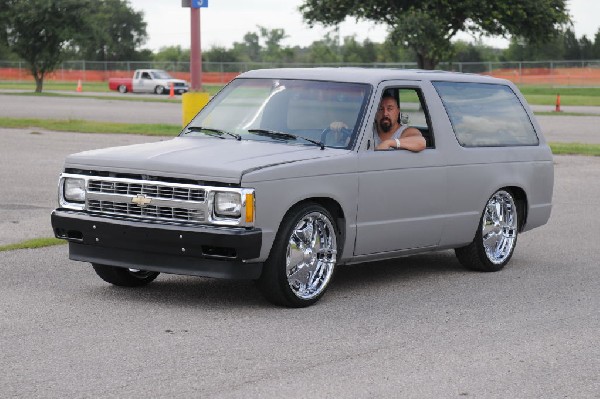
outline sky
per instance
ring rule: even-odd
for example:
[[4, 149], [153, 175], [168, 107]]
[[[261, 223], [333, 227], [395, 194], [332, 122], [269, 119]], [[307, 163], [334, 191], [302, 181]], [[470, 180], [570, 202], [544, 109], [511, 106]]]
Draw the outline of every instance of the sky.
[[[311, 29], [304, 23], [298, 8], [302, 4], [303, 0], [208, 0], [208, 8], [201, 8], [201, 45], [204, 50], [217, 46], [231, 49], [233, 42], [243, 42], [243, 36], [249, 32], [258, 32], [259, 25], [269, 29], [284, 29], [288, 37], [281, 42], [285, 46], [300, 46], [305, 47], [322, 38], [334, 29], [318, 25]], [[181, 8], [181, 0], [129, 0], [131, 6], [134, 10], [143, 12], [147, 27], [148, 41], [144, 47], [156, 51], [162, 47], [173, 46], [190, 47], [190, 8]], [[568, 0], [567, 2], [574, 24], [573, 28], [578, 39], [585, 34], [592, 42], [600, 25], [600, 0]], [[358, 22], [352, 18], [339, 25], [339, 34], [341, 38], [354, 35], [359, 42], [368, 38], [374, 42], [383, 42], [387, 34], [385, 27], [368, 22]], [[508, 41], [501, 38], [484, 39], [485, 44], [503, 48], [508, 47]], [[473, 40], [469, 35], [463, 34], [457, 38], [469, 41]]]

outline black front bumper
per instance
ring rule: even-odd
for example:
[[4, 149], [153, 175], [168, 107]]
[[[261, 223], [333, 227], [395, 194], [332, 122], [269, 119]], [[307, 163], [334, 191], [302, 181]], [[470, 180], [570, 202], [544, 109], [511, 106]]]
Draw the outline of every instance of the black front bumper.
[[69, 241], [69, 258], [74, 260], [120, 267], [178, 274], [222, 278], [233, 278], [254, 279], [259, 278], [263, 264], [244, 262], [259, 257], [261, 246], [261, 229], [228, 228], [199, 226], [187, 226], [141, 222], [127, 219], [115, 219], [95, 216], [80, 212], [58, 209], [52, 212], [51, 221], [55, 236]]

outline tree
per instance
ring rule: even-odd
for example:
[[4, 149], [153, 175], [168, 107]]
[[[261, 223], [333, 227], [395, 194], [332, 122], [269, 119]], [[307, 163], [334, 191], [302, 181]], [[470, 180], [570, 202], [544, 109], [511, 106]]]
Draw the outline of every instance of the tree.
[[11, 51], [19, 56], [28, 63], [36, 84], [36, 92], [41, 92], [45, 75], [55, 69], [62, 60], [67, 46], [73, 39], [77, 32], [86, 29], [85, 24], [81, 23], [85, 14], [91, 7], [91, 0], [3, 0], [0, 9], [0, 25], [2, 33], [0, 35], [4, 37]]
[[282, 46], [281, 41], [288, 37], [285, 33], [285, 29], [269, 29], [261, 26], [257, 26], [259, 32], [249, 32], [244, 35], [244, 42], [233, 42], [233, 50], [240, 61], [265, 62], [288, 62], [293, 60], [294, 56], [294, 51], [287, 47]]
[[261, 51], [261, 46], [259, 42], [259, 34], [249, 32], [244, 35], [244, 42], [234, 42], [233, 47], [234, 51], [238, 54], [243, 61], [260, 61]]
[[269, 29], [262, 26], [258, 26], [260, 37], [265, 41], [265, 46], [262, 57], [263, 61], [272, 62], [285, 62], [290, 61], [293, 57], [293, 52], [288, 48], [282, 46], [281, 41], [290, 36], [285, 33], [284, 29]]
[[337, 36], [330, 32], [325, 34], [324, 38], [322, 40], [314, 41], [309, 47], [309, 54], [308, 58], [309, 62], [317, 64], [335, 63], [341, 61], [341, 52]]
[[143, 13], [134, 11], [130, 6], [127, 0], [95, 0], [92, 7], [86, 12], [85, 23], [90, 27], [76, 35], [74, 42], [78, 56], [86, 60], [95, 61], [105, 61], [140, 60], [142, 54], [137, 50], [145, 43], [147, 36], [146, 29], [147, 25], [143, 18]]
[[181, 62], [190, 62], [190, 49], [183, 49], [178, 45], [174, 46], [161, 47], [158, 52], [154, 55], [153, 60], [159, 62], [172, 62], [176, 63]]
[[460, 40], [453, 43], [453, 50], [454, 55], [453, 60], [459, 62], [482, 62], [481, 46], [476, 46], [472, 43], [465, 42], [465, 41]]
[[581, 50], [579, 41], [576, 37], [575, 33], [571, 29], [567, 29], [565, 32], [563, 37], [565, 53], [564, 54], [564, 59], [569, 60], [577, 60], [581, 59]]
[[377, 51], [374, 43], [367, 39], [362, 43], [359, 43], [354, 36], [346, 36], [343, 40], [343, 44], [341, 47], [343, 62], [348, 63], [369, 63], [377, 61]]
[[305, 0], [299, 9], [309, 26], [319, 23], [329, 26], [337, 24], [349, 17], [371, 21], [388, 26], [392, 39], [415, 51], [419, 68], [433, 69], [440, 60], [449, 58], [452, 53], [451, 40], [458, 32], [462, 31], [477, 35], [507, 36], [511, 34], [517, 34], [531, 41], [544, 41], [551, 37], [561, 25], [570, 21], [566, 6], [566, 0], [425, 0], [363, 0], [359, 2], [355, 0]]
[[583, 35], [579, 41], [580, 48], [581, 52], [581, 59], [586, 60], [588, 60], [593, 59], [594, 55], [594, 44], [588, 39], [586, 35]]
[[592, 58], [595, 59], [600, 59], [600, 27], [595, 35], [595, 37], [592, 52]]
[[555, 37], [544, 43], [530, 43], [522, 38], [516, 36], [512, 37], [508, 48], [503, 53], [501, 60], [504, 61], [530, 61], [563, 60], [565, 57], [565, 32], [561, 32]]

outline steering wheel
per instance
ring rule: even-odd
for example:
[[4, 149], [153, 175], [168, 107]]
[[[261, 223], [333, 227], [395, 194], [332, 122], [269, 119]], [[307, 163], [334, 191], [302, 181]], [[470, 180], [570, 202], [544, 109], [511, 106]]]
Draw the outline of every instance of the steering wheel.
[[[348, 139], [352, 136], [352, 131], [348, 128], [343, 127], [340, 129], [332, 129], [331, 127], [327, 127], [322, 131], [320, 139], [321, 143], [327, 145], [336, 146], [340, 146], [345, 147], [348, 143]], [[327, 141], [329, 137], [329, 142]], [[330, 139], [333, 138], [333, 140]]]

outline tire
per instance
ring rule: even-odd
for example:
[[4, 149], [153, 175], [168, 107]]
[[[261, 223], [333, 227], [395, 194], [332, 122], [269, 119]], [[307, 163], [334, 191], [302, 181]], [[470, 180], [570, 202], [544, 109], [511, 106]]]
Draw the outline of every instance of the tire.
[[156, 272], [147, 271], [123, 268], [93, 263], [92, 265], [97, 275], [107, 282], [116, 286], [129, 287], [139, 287], [147, 285], [156, 279], [160, 273]]
[[486, 272], [493, 272], [501, 270], [509, 261], [515, 249], [518, 237], [519, 213], [517, 205], [513, 196], [509, 191], [503, 189], [496, 192], [488, 201], [483, 211], [478, 229], [472, 243], [464, 247], [455, 249], [455, 254], [462, 265], [468, 269]]
[[295, 308], [310, 306], [321, 298], [328, 286], [334, 273], [338, 250], [338, 230], [330, 213], [323, 207], [314, 203], [305, 203], [290, 210], [283, 220], [272, 247], [270, 255], [263, 267], [263, 271], [257, 283], [260, 290], [269, 301], [277, 305]]
[[121, 93], [127, 93], [128, 90], [127, 89], [126, 85], [119, 85], [118, 87], [118, 91]]
[[156, 86], [154, 92], [155, 90], [155, 93], [160, 95], [165, 93], [165, 88], [163, 86], [159, 85], [160, 86]]

